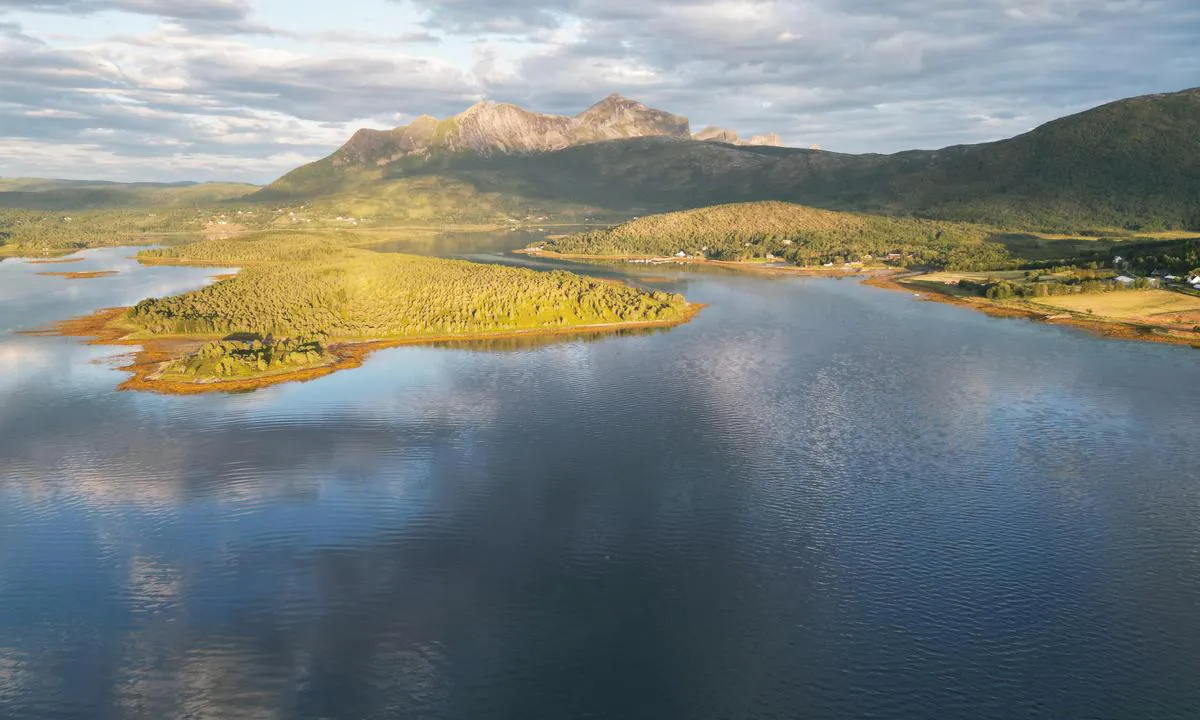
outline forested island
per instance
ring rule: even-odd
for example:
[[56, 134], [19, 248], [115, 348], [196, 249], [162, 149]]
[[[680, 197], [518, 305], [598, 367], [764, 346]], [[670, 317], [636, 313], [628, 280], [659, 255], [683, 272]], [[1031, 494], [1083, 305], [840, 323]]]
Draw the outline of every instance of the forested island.
[[131, 308], [109, 311], [65, 329], [115, 342], [148, 345], [146, 356], [132, 367], [136, 375], [127, 387], [183, 392], [252, 387], [295, 378], [310, 377], [357, 364], [368, 350], [405, 343], [669, 326], [687, 321], [699, 309], [677, 294], [651, 291], [562, 271], [549, 272], [428, 257], [376, 252], [352, 247], [353, 234], [300, 235], [293, 233], [259, 232], [232, 239], [207, 240], [170, 248], [141, 251], [137, 257], [145, 263], [241, 266], [239, 274], [180, 296], [145, 299]]

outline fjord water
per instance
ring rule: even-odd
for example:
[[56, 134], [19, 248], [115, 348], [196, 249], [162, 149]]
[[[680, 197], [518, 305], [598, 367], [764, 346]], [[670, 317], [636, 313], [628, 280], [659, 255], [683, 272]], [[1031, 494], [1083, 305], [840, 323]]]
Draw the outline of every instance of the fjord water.
[[660, 270], [641, 281], [710, 305], [693, 323], [664, 332], [504, 346], [403, 347], [375, 353], [360, 369], [240, 395], [173, 397], [117, 391], [116, 349], [14, 333], [65, 317], [200, 285], [212, 269], [136, 267], [122, 250], [104, 250], [69, 269], [120, 269], [122, 274], [87, 281], [37, 276], [46, 266], [0, 262], [0, 718], [764, 718], [768, 717], [1193, 718], [1200, 712], [1200, 354], [1192, 349], [1101, 340], [1072, 330], [982, 315], [844, 281], [764, 278]]

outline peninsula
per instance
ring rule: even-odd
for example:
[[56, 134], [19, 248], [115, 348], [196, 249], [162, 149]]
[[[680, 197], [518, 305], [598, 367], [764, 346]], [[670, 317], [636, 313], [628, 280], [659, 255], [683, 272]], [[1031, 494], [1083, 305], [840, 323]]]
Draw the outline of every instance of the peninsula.
[[636, 288], [619, 282], [600, 280], [562, 271], [548, 272], [420, 256], [373, 252], [351, 246], [351, 235], [267, 232], [140, 252], [137, 258], [145, 263], [241, 267], [241, 272], [194, 291], [170, 297], [145, 299], [131, 308], [114, 308], [60, 325], [59, 333], [92, 337], [99, 343], [140, 345], [143, 349], [128, 368], [134, 375], [122, 387], [179, 393], [243, 390], [286, 381], [308, 379], [358, 364], [373, 349], [405, 344], [667, 327], [688, 321], [700, 309], [679, 295]]
[[706, 264], [760, 272], [868, 276], [868, 285], [917, 293], [925, 299], [966, 306], [995, 315], [1014, 316], [1076, 326], [1110, 337], [1200, 346], [1200, 237], [1184, 233], [1160, 233], [1134, 238], [1115, 229], [1110, 236], [1050, 236], [966, 223], [829, 211], [780, 202], [731, 204], [639, 218], [608, 229], [551, 238], [533, 243], [522, 252], [543, 257], [650, 263]]

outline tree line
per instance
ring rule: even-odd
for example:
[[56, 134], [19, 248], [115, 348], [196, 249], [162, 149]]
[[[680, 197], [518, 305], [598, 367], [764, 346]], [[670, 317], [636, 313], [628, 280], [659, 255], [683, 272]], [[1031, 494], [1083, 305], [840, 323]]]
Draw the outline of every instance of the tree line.
[[713, 260], [740, 261], [759, 259], [778, 259], [805, 267], [863, 261], [888, 262], [895, 265], [971, 270], [1012, 267], [1016, 264], [1002, 244], [988, 241], [996, 232], [987, 227], [965, 223], [869, 215], [815, 209], [790, 203], [772, 201], [721, 205], [693, 210], [642, 217], [605, 230], [561, 237], [544, 243], [547, 249], [570, 254], [621, 256], [636, 255], [668, 256], [680, 253]]
[[681, 295], [640, 289], [560, 271], [540, 272], [526, 269], [354, 249], [334, 241], [292, 237], [286, 244], [281, 236], [265, 232], [259, 244], [252, 235], [239, 240], [207, 241], [185, 246], [143, 252], [143, 257], [239, 264], [251, 260], [236, 277], [179, 296], [145, 299], [129, 310], [128, 319], [150, 333], [185, 334], [255, 333], [283, 337], [362, 339], [453, 335], [637, 321], [668, 321], [682, 318], [688, 305]]

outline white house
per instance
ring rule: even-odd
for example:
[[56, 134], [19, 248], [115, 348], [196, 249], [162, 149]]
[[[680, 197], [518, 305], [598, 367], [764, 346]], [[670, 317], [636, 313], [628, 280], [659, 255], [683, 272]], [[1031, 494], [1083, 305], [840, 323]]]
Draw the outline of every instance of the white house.
[[1113, 279], [1118, 283], [1127, 286], [1133, 284], [1134, 280], [1133, 278], [1127, 276], [1121, 275]]

